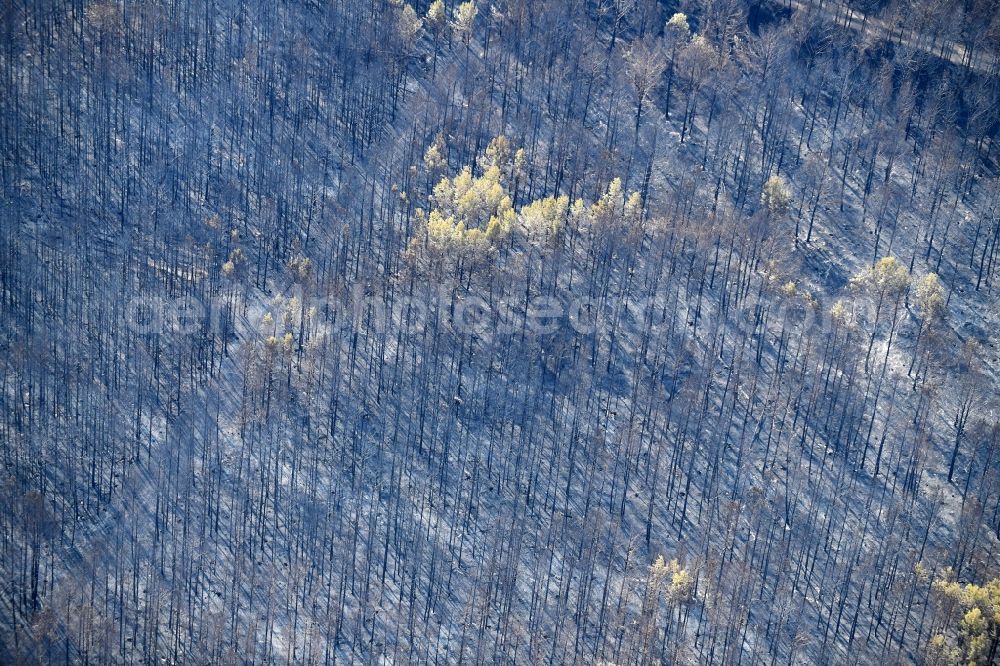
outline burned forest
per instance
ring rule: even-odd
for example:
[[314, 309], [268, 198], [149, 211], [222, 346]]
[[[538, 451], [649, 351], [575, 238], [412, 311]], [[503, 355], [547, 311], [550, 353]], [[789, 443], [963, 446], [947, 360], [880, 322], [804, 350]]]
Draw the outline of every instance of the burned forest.
[[0, 664], [1000, 664], [1000, 148], [1000, 5], [988, 0], [212, 0], [2, 0], [0, 25]]

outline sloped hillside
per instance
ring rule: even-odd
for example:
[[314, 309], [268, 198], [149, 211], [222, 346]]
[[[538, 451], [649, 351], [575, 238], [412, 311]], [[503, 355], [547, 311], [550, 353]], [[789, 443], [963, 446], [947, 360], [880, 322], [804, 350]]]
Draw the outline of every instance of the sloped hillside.
[[966, 3], [959, 14], [927, 2], [861, 6], [707, 0], [678, 5], [650, 0], [236, 2], [201, 0], [135, 3], [65, 1], [4, 3], [0, 55], [0, 312], [0, 663], [911, 663], [996, 662], [1000, 643], [999, 194], [997, 182], [999, 16], [991, 3]]

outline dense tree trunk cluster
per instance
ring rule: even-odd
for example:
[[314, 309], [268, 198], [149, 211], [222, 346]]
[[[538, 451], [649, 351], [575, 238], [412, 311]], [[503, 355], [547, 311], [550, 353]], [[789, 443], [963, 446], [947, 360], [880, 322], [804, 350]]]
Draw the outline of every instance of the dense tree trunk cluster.
[[[460, 3], [353, 0], [295, 3], [178, 0], [159, 4], [64, 0], [6, 3], [0, 21], [0, 657], [2, 663], [321, 663], [399, 661], [557, 663], [890, 663], [995, 657], [997, 617], [974, 626], [954, 614], [986, 606], [958, 583], [986, 584], [1000, 569], [1000, 423], [997, 419], [1000, 227], [997, 175], [998, 11], [988, 2], [968, 2], [953, 16], [936, 3], [695, 2], [680, 8], [650, 0]], [[447, 205], [483, 226], [502, 209], [511, 217], [488, 242], [430, 252], [430, 215]], [[477, 200], [453, 191], [467, 166]]]

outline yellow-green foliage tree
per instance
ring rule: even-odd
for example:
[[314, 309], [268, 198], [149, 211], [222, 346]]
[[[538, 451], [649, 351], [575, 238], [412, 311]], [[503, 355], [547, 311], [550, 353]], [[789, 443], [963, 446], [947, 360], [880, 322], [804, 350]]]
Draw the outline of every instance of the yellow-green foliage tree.
[[643, 206], [641, 195], [637, 192], [633, 192], [625, 199], [621, 178], [614, 178], [609, 184], [604, 194], [589, 207], [581, 198], [574, 202], [572, 209], [572, 215], [579, 229], [600, 233], [634, 227], [641, 221]]
[[569, 205], [569, 200], [566, 195], [555, 197], [547, 197], [533, 201], [521, 209], [519, 217], [519, 225], [521, 230], [530, 241], [543, 242], [556, 238], [562, 230]]
[[[963, 663], [972, 666], [982, 666], [995, 663], [1000, 649], [1000, 578], [992, 579], [982, 585], [971, 583], [961, 584], [951, 579], [950, 571], [945, 570], [945, 578], [934, 582], [933, 588], [944, 598], [952, 623], [952, 631], [957, 637], [957, 647], [950, 637], [941, 632], [931, 638], [928, 650], [932, 659], [939, 663]], [[957, 619], [957, 632], [954, 624]]]
[[398, 12], [396, 19], [396, 27], [397, 33], [400, 39], [400, 45], [406, 55], [410, 53], [419, 39], [421, 29], [423, 25], [423, 21], [417, 14], [413, 7], [409, 4], [405, 4]]
[[435, 0], [429, 6], [426, 15], [425, 24], [431, 34], [433, 47], [432, 71], [436, 76], [436, 65], [441, 39], [448, 27], [447, 15], [443, 0]]
[[509, 233], [515, 219], [512, 200], [501, 181], [501, 172], [499, 166], [489, 166], [479, 177], [473, 176], [471, 168], [467, 166], [454, 178], [444, 177], [434, 188], [432, 198], [435, 207], [431, 210], [428, 228], [432, 241], [442, 240], [447, 237], [463, 240], [477, 240], [481, 234], [492, 242], [498, 240]]
[[475, 2], [470, 1], [461, 3], [456, 7], [452, 24], [455, 34], [459, 36], [464, 44], [468, 46], [470, 42], [474, 26], [474, 22], [478, 12]]
[[888, 310], [890, 323], [886, 352], [887, 359], [898, 321], [903, 296], [910, 287], [910, 276], [906, 267], [893, 256], [888, 256], [879, 260], [874, 266], [859, 273], [851, 279], [850, 286], [869, 298], [874, 307], [874, 315], [871, 323], [872, 327], [865, 363], [867, 370], [878, 326]]
[[515, 187], [517, 179], [524, 169], [526, 158], [524, 148], [513, 149], [509, 141], [501, 135], [492, 139], [484, 153], [481, 162], [484, 169], [495, 166], [501, 170], [501, 176], [505, 184], [510, 187]]
[[669, 56], [667, 68], [667, 85], [665, 99], [665, 116], [670, 119], [670, 103], [673, 84], [675, 63], [678, 53], [687, 43], [691, 36], [690, 27], [687, 20], [687, 15], [683, 13], [675, 13], [666, 23], [664, 31], [664, 39], [669, 49]]
[[790, 206], [792, 199], [792, 194], [787, 184], [783, 178], [775, 174], [769, 178], [764, 185], [761, 196], [761, 203], [769, 214], [775, 217], [780, 217], [786, 214]]
[[[680, 608], [690, 600], [693, 587], [693, 580], [689, 571], [682, 566], [677, 559], [667, 562], [661, 554], [649, 567], [640, 616], [640, 638], [644, 663], [651, 663], [659, 660], [654, 658], [660, 642], [654, 639], [655, 634], [660, 631], [659, 626], [669, 624], [669, 617], [659, 618], [661, 604], [665, 601], [668, 614]], [[664, 626], [662, 631], [667, 631], [670, 627]]]
[[[479, 161], [481, 171], [478, 175], [467, 165], [454, 177], [443, 176], [432, 189], [429, 211], [417, 210], [418, 236], [411, 241], [410, 248], [415, 255], [425, 250], [437, 255], [452, 254], [481, 257], [487, 249], [495, 248], [513, 235], [533, 243], [552, 241], [562, 232], [568, 216], [573, 219], [575, 230], [610, 238], [623, 229], [629, 233], [640, 228], [644, 202], [636, 191], [624, 198], [621, 179], [614, 179], [601, 197], [590, 206], [580, 199], [571, 206], [566, 195], [539, 198], [516, 210], [510, 188], [524, 168], [525, 158], [523, 149], [514, 149], [506, 138], [500, 136], [492, 140]], [[423, 163], [428, 170], [443, 168], [440, 151], [434, 144], [428, 149]]]
[[428, 187], [442, 174], [447, 170], [447, 148], [443, 134], [439, 133], [434, 140], [427, 148], [424, 154], [423, 159], [424, 172], [426, 180], [426, 184]]
[[882, 258], [872, 267], [861, 272], [851, 279], [852, 286], [867, 290], [880, 302], [886, 298], [902, 294], [909, 285], [909, 274], [905, 266], [893, 256], [888, 256]]
[[[523, 150], [513, 151], [505, 137], [499, 136], [491, 141], [480, 161], [482, 168], [481, 175], [474, 175], [471, 167], [466, 166], [454, 177], [443, 176], [434, 187], [430, 199], [432, 207], [426, 215], [427, 243], [434, 249], [442, 250], [463, 246], [477, 248], [496, 243], [510, 233], [517, 218], [508, 188], [524, 158]], [[445, 169], [443, 138], [439, 136], [427, 150], [424, 157], [424, 166], [431, 175]]]
[[570, 208], [570, 218], [575, 229], [580, 232], [588, 235], [595, 248], [599, 250], [599, 254], [613, 253], [627, 246], [636, 246], [641, 238], [643, 230], [642, 222], [644, 210], [644, 203], [639, 192], [632, 192], [625, 198], [622, 182], [619, 178], [614, 178], [600, 198], [590, 206], [581, 199], [576, 200]]
[[[466, 166], [454, 177], [442, 176], [431, 191], [429, 211], [417, 210], [417, 226], [425, 232], [410, 242], [411, 253], [418, 254], [424, 249], [438, 256], [446, 254], [480, 259], [489, 248], [494, 247], [511, 233], [517, 219], [508, 185], [516, 175], [519, 162], [523, 163], [523, 151], [512, 151], [509, 142], [503, 137], [496, 137], [489, 145], [480, 161], [482, 172], [475, 176], [472, 167]], [[424, 165], [429, 177], [433, 178], [446, 168], [443, 139], [440, 135], [424, 154]]]
[[447, 24], [446, 12], [443, 0], [434, 0], [429, 6], [427, 11], [426, 18], [429, 25], [436, 34], [444, 28]]
[[908, 374], [912, 371], [921, 351], [921, 343], [925, 331], [933, 332], [937, 324], [945, 318], [946, 312], [946, 299], [944, 289], [936, 273], [929, 273], [918, 282], [915, 289], [917, 312], [920, 317], [913, 356], [908, 370]]

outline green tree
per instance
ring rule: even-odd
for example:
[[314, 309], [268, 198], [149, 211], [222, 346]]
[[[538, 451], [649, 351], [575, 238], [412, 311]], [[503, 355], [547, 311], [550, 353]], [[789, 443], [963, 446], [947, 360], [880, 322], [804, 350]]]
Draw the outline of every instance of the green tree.
[[792, 200], [792, 194], [786, 182], [781, 176], [773, 175], [764, 184], [761, 195], [761, 202], [768, 214], [774, 218], [780, 218], [787, 214]]
[[907, 268], [893, 256], [888, 256], [881, 259], [872, 267], [861, 272], [852, 278], [850, 282], [851, 286], [869, 298], [874, 308], [871, 333], [865, 359], [865, 368], [868, 369], [871, 354], [877, 335], [878, 326], [888, 308], [890, 326], [886, 349], [886, 362], [890, 351], [893, 336], [896, 330], [903, 296], [910, 286], [910, 277]]
[[443, 134], [440, 132], [426, 150], [423, 157], [423, 162], [426, 174], [431, 183], [447, 169], [447, 148], [445, 144]]
[[925, 331], [934, 327], [944, 319], [946, 312], [946, 302], [944, 289], [936, 273], [929, 273], [916, 285], [916, 307], [919, 319], [914, 351], [908, 371], [908, 375], [912, 372], [915, 362], [920, 355], [922, 338]]
[[447, 16], [445, 6], [442, 0], [435, 0], [430, 5], [426, 14], [425, 21], [427, 27], [431, 34], [433, 45], [432, 75], [436, 75], [436, 62], [438, 55], [441, 38], [448, 26]]
[[[944, 577], [933, 584], [934, 590], [941, 595], [946, 603], [946, 613], [952, 626], [949, 637], [942, 633], [936, 634], [930, 641], [930, 653], [944, 663], [957, 663], [960, 659], [971, 666], [977, 666], [995, 663], [1000, 647], [1000, 578], [991, 579], [982, 585], [970, 583], [963, 585], [951, 579], [952, 573], [950, 569], [945, 571]], [[957, 638], [958, 648], [951, 647], [953, 638]]]
[[399, 12], [396, 21], [396, 29], [401, 41], [404, 53], [408, 55], [412, 50], [419, 38], [419, 35], [423, 25], [423, 21], [417, 14], [413, 7], [409, 4], [405, 4]]
[[565, 195], [557, 197], [547, 197], [533, 201], [521, 209], [519, 219], [522, 228], [525, 232], [529, 239], [545, 239], [553, 237], [561, 231], [569, 205], [569, 198]]
[[444, 29], [447, 23], [446, 16], [446, 12], [443, 0], [434, 0], [428, 8], [426, 16], [427, 22], [432, 31], [437, 33]]
[[457, 5], [453, 15], [452, 26], [455, 34], [459, 36], [463, 43], [468, 46], [470, 42], [478, 9], [475, 3], [471, 0]]

